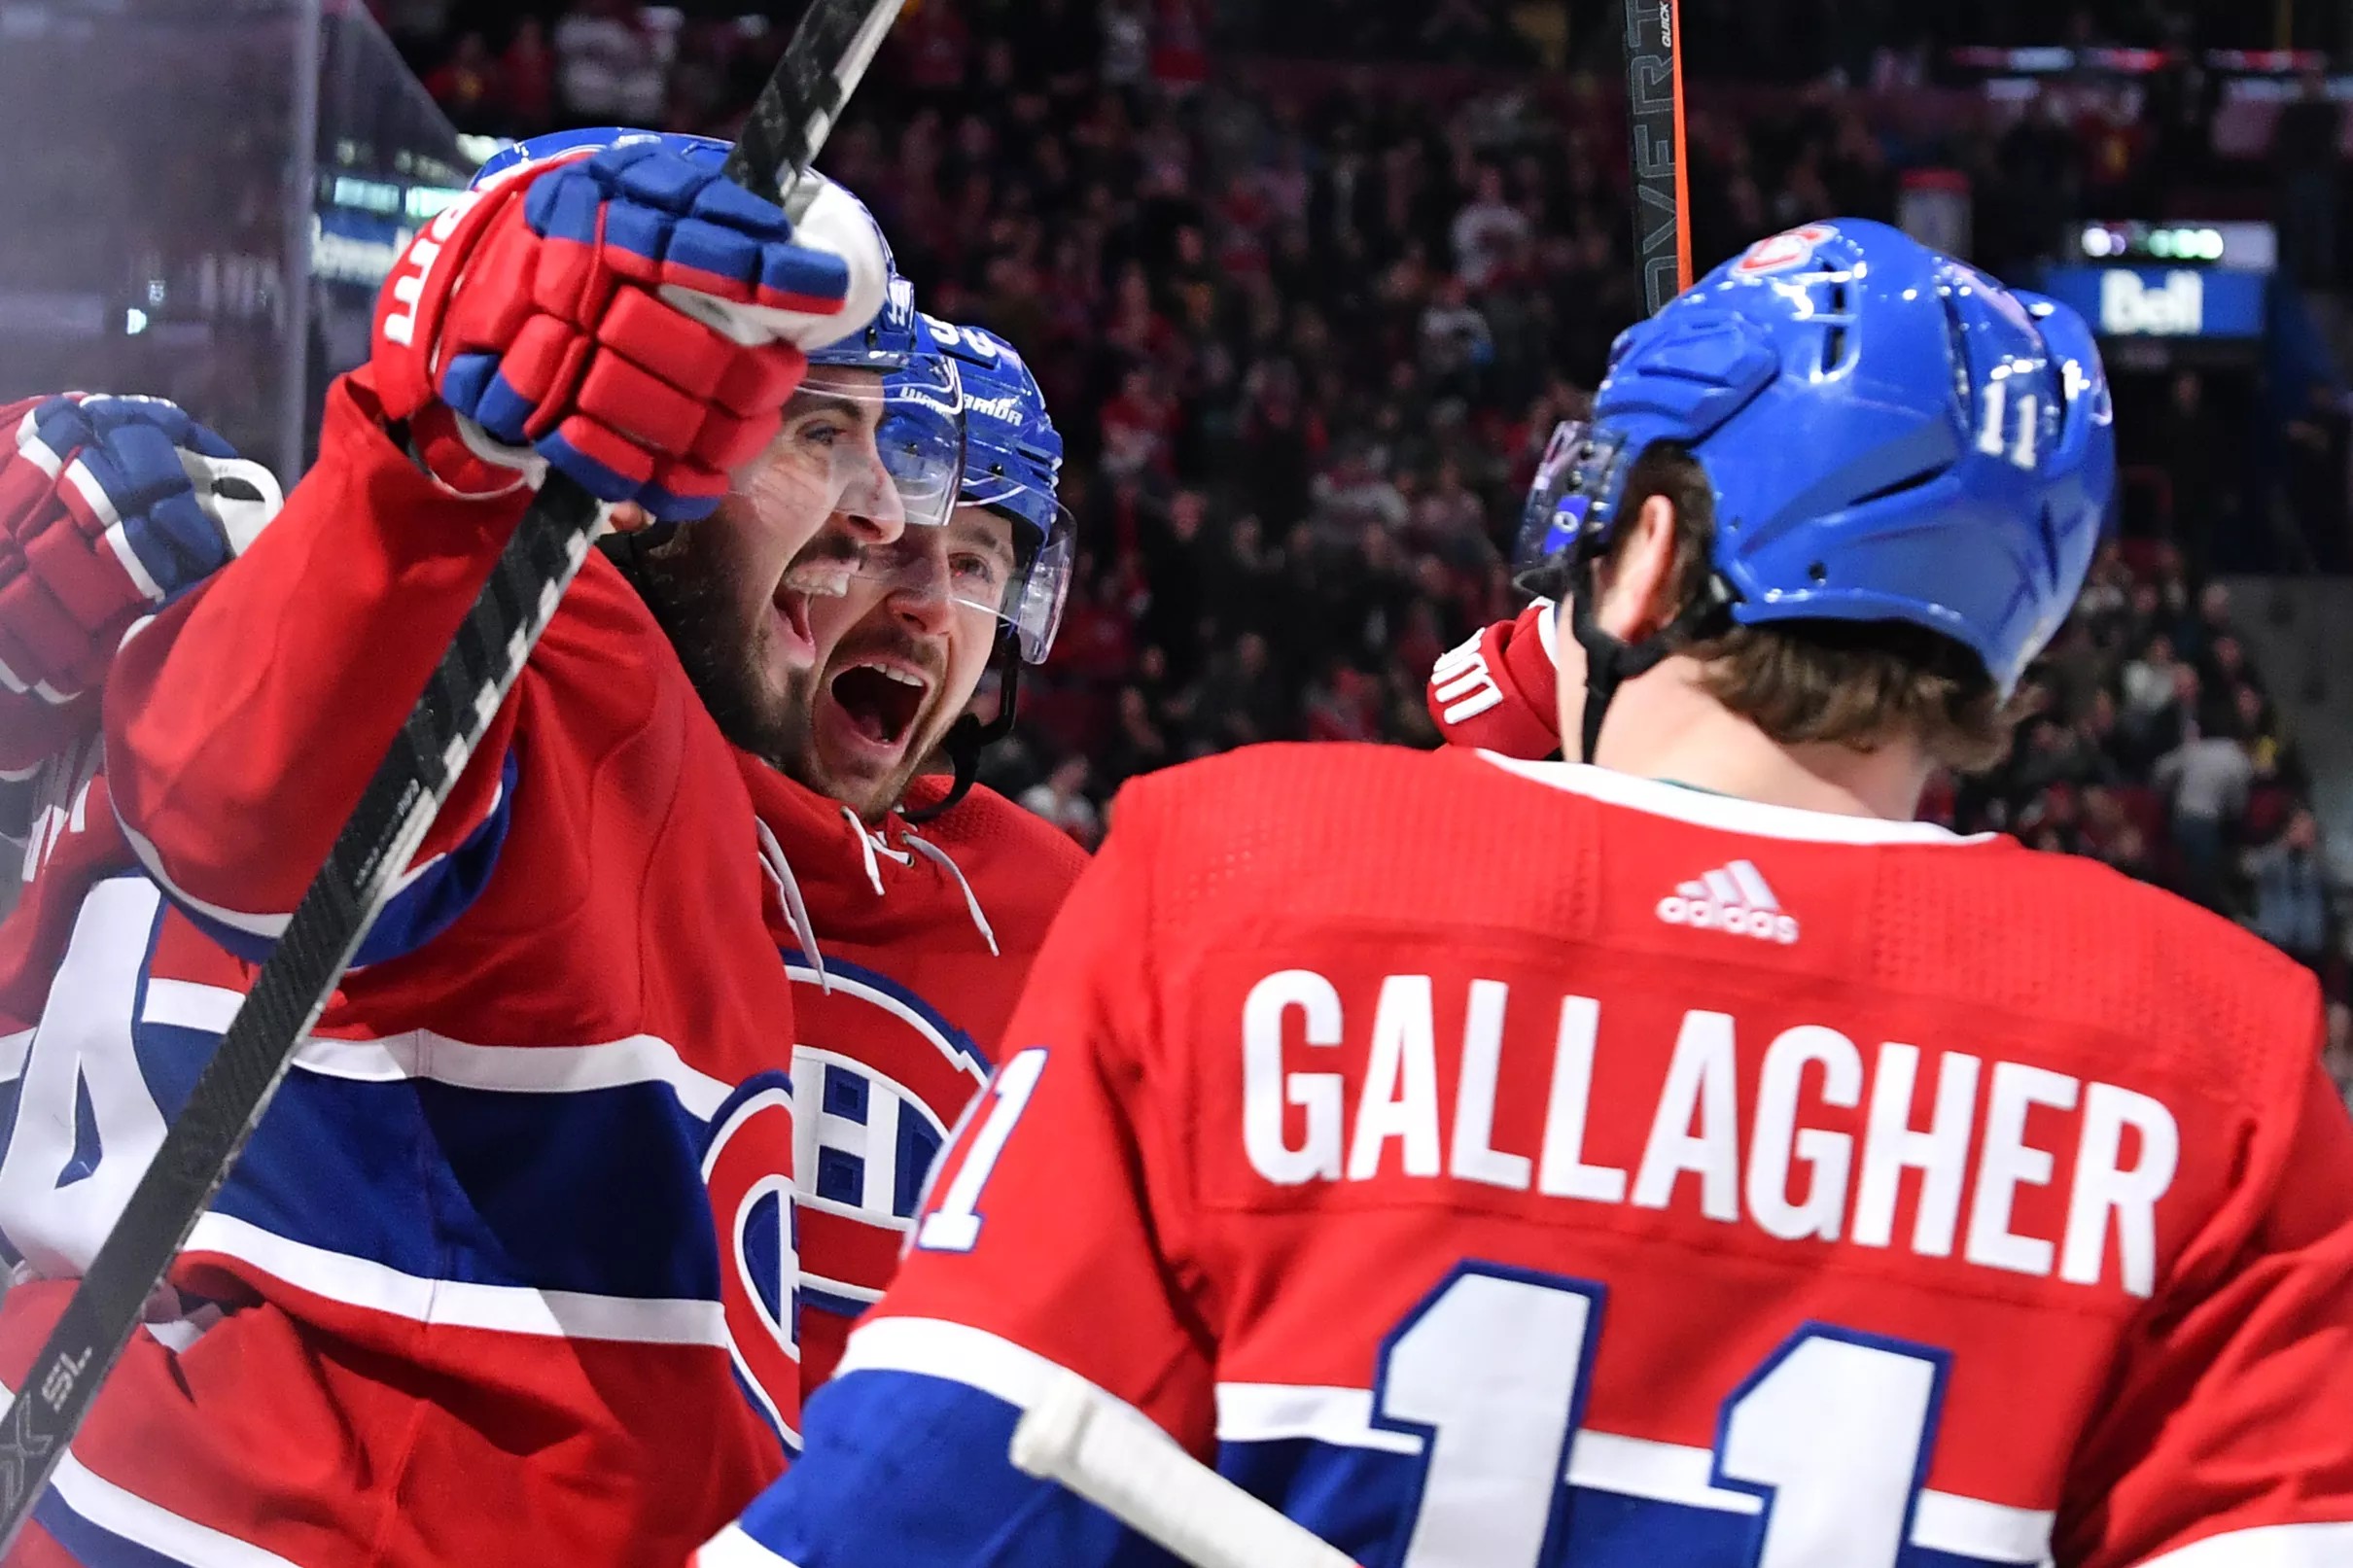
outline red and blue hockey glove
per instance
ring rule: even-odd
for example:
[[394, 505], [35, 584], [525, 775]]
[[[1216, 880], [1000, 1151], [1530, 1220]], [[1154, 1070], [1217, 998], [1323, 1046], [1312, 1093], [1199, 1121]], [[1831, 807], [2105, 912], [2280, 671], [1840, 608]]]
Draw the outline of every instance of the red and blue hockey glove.
[[130, 625], [213, 574], [247, 547], [283, 504], [278, 482], [264, 467], [239, 458], [226, 440], [168, 401], [147, 398], [65, 394], [0, 406], [0, 772], [18, 772], [46, 758], [90, 724], [95, 709], [81, 700], [100, 688], [114, 655]]
[[1449, 745], [1481, 749], [1519, 758], [1541, 761], [1562, 751], [1557, 704], [1558, 679], [1553, 601], [1537, 599], [1515, 620], [1492, 624], [1435, 662], [1425, 695], [1428, 711]]
[[765, 449], [805, 368], [804, 349], [834, 341], [864, 323], [845, 318], [845, 301], [866, 295], [878, 305], [885, 261], [870, 221], [834, 223], [822, 196], [799, 243], [784, 211], [652, 141], [635, 141], [528, 165], [461, 198], [422, 231], [394, 269], [379, 299], [372, 355], [386, 417], [409, 422], [411, 449], [441, 483], [464, 496], [505, 494], [554, 465], [607, 503], [635, 502], [660, 520], [685, 521], [708, 515], [728, 488], [728, 472]]

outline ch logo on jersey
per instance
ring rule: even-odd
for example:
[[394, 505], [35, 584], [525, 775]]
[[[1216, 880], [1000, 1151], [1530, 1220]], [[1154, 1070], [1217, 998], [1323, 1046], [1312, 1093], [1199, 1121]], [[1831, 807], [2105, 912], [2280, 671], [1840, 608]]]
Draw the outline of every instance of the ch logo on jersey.
[[[796, 1409], [800, 1376], [796, 1291], [800, 1273], [791, 1189], [794, 1115], [792, 1086], [784, 1074], [769, 1071], [746, 1081], [719, 1110], [701, 1166], [717, 1232], [723, 1318], [735, 1370], [750, 1398], [771, 1423], [789, 1451], [798, 1451], [798, 1433], [785, 1411]], [[779, 1390], [794, 1396], [780, 1408]]]
[[884, 975], [827, 957], [827, 988], [820, 989], [815, 969], [796, 954], [786, 954], [788, 971], [796, 983], [793, 1082], [800, 1109], [795, 1168], [800, 1174], [804, 1305], [849, 1317], [864, 1311], [891, 1278], [922, 1197], [924, 1182], [959, 1115], [987, 1083], [990, 1066], [971, 1039], [921, 997]]

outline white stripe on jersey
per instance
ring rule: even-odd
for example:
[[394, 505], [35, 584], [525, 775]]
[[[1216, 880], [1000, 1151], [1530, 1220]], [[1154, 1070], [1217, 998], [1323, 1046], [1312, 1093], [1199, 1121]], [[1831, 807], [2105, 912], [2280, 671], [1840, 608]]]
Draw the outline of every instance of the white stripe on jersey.
[[[257, 1546], [173, 1513], [108, 1481], [88, 1469], [70, 1451], [59, 1460], [50, 1482], [54, 1500], [89, 1524], [166, 1560], [192, 1568], [301, 1568], [299, 1564]], [[14, 1402], [14, 1393], [0, 1386], [0, 1414]]]
[[1584, 764], [1525, 761], [1483, 750], [1473, 753], [1488, 764], [1556, 789], [1705, 827], [1763, 837], [1804, 842], [1861, 844], [1927, 844], [1965, 846], [1995, 844], [2001, 835], [1988, 832], [1962, 837], [1933, 823], [1867, 819], [1762, 803], [1700, 791], [1662, 781], [1644, 779]]
[[[1331, 1446], [1419, 1454], [1423, 1442], [1417, 1434], [1372, 1426], [1373, 1398], [1369, 1389], [1221, 1382], [1216, 1388], [1218, 1439], [1238, 1443], [1308, 1439]], [[1625, 1495], [1745, 1516], [1762, 1512], [1761, 1497], [1713, 1484], [1714, 1454], [1705, 1448], [1588, 1430], [1577, 1432], [1565, 1470], [1568, 1483]], [[1910, 1539], [1917, 1547], [1998, 1562], [2037, 1565], [2046, 1559], [2054, 1514], [2018, 1509], [1955, 1494], [1922, 1491]], [[2282, 1559], [2282, 1568], [2302, 1568], [2302, 1559]]]
[[734, 1524], [730, 1524], [718, 1536], [701, 1548], [691, 1560], [690, 1568], [798, 1568], [791, 1561], [777, 1554]]
[[215, 1211], [200, 1218], [185, 1250], [213, 1253], [240, 1260], [293, 1286], [335, 1303], [439, 1326], [466, 1327], [531, 1336], [725, 1348], [729, 1345], [721, 1302], [686, 1299], [624, 1298], [418, 1277], [368, 1260], [291, 1240], [237, 1218]]
[[[294, 1067], [328, 1077], [375, 1083], [418, 1079], [493, 1092], [568, 1093], [645, 1083], [667, 1083], [689, 1114], [708, 1121], [731, 1093], [720, 1081], [687, 1066], [671, 1044], [650, 1034], [584, 1046], [492, 1047], [468, 1044], [425, 1029], [370, 1041], [312, 1038], [295, 1056]], [[217, 1034], [225, 1032], [244, 997], [236, 991], [159, 977], [149, 982], [141, 1022], [153, 1025], [185, 1028]]]
[[[987, 1331], [952, 1321], [913, 1317], [866, 1319], [850, 1337], [835, 1374], [836, 1380], [858, 1371], [892, 1371], [913, 1373], [958, 1382], [984, 1392], [1025, 1411], [1057, 1383], [1076, 1375], [1045, 1357]], [[1133, 1412], [1133, 1408], [1105, 1389], [1094, 1390], [1111, 1405]]]
[[2218, 1534], [2145, 1561], [2141, 1568], [2339, 1568], [2353, 1560], [2353, 1521], [2265, 1526]]

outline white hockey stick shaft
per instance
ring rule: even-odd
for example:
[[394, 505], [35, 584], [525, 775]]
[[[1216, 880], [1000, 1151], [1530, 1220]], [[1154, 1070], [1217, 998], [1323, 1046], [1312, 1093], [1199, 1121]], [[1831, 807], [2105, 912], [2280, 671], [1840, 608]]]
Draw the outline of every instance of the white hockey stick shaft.
[[1354, 1561], [1298, 1523], [1205, 1466], [1139, 1412], [1109, 1398], [1077, 1375], [1064, 1375], [1025, 1412], [1014, 1433], [1009, 1455], [1015, 1466], [1031, 1476], [1057, 1481], [1196, 1568], [1358, 1568]]

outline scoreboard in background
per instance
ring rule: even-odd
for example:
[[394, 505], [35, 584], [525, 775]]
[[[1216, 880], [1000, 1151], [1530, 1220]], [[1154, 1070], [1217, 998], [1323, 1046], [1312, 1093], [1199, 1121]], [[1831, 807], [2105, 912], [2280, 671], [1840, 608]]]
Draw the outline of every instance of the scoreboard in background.
[[2043, 291], [2079, 310], [2104, 338], [2177, 343], [2252, 344], [2265, 334], [2268, 291], [2277, 256], [2273, 226], [2260, 223], [2174, 224], [2103, 223], [2085, 225], [2071, 234], [2068, 261], [2046, 271]]

